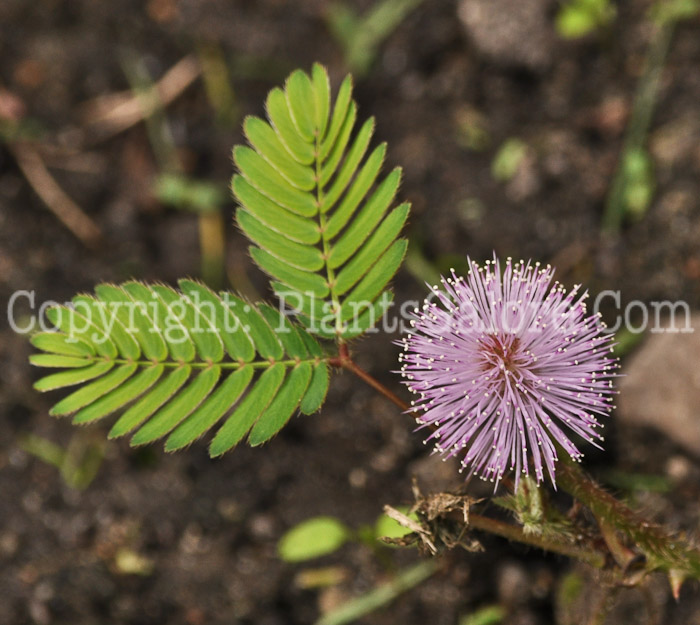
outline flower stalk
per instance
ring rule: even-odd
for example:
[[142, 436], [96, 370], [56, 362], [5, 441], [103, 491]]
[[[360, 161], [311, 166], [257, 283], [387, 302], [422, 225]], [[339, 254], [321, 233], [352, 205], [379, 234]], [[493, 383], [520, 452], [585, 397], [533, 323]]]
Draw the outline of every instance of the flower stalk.
[[558, 484], [576, 499], [586, 505], [601, 523], [609, 525], [627, 538], [630, 544], [636, 547], [646, 558], [645, 568], [649, 571], [659, 569], [666, 571], [682, 572], [691, 577], [700, 578], [700, 551], [678, 537], [673, 536], [667, 529], [644, 520], [641, 516], [602, 488], [568, 457], [564, 456], [558, 465]]

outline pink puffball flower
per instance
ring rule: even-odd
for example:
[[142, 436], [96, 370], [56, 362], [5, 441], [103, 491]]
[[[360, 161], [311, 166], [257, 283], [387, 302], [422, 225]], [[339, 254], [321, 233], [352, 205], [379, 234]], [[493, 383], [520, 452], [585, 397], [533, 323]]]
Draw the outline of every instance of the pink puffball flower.
[[614, 393], [612, 379], [617, 376], [618, 362], [611, 354], [612, 334], [606, 332], [600, 314], [588, 315], [586, 307], [587, 292], [581, 293], [578, 285], [568, 292], [560, 283], [552, 281], [554, 270], [539, 263], [506, 261], [504, 269], [496, 257], [482, 266], [468, 259], [470, 268], [466, 278], [455, 275], [442, 280], [442, 289], [435, 285], [421, 310], [414, 310], [411, 332], [404, 339], [401, 372], [409, 389], [419, 397], [412, 404], [422, 426], [434, 429], [425, 442], [432, 441], [435, 451], [447, 457], [462, 456], [461, 471], [498, 483], [507, 471], [514, 471], [516, 486], [521, 474], [529, 475], [532, 467], [538, 484], [544, 480], [545, 468], [554, 487], [558, 445], [577, 462], [583, 456], [572, 439], [572, 434], [598, 447], [602, 439], [598, 417], [610, 415]]

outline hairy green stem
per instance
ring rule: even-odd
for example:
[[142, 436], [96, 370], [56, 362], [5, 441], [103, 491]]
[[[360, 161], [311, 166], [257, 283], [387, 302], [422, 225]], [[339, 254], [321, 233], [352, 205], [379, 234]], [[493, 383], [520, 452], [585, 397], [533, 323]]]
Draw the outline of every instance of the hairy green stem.
[[647, 570], [659, 569], [679, 571], [696, 578], [700, 577], [700, 552], [685, 541], [675, 537], [663, 527], [646, 521], [634, 511], [606, 491], [582, 471], [580, 467], [565, 455], [560, 461], [557, 468], [557, 482], [565, 490], [588, 507], [595, 516], [621, 533], [644, 554], [647, 560]]
[[469, 513], [469, 526], [479, 530], [491, 533], [500, 536], [509, 540], [518, 542], [577, 559], [587, 563], [596, 568], [603, 568], [606, 562], [605, 555], [597, 551], [554, 540], [545, 536], [531, 533], [525, 533], [521, 527], [495, 519]]
[[[621, 565], [629, 563], [631, 552], [614, 537], [615, 530], [622, 534], [646, 556], [648, 570], [661, 569], [679, 574], [700, 578], [700, 552], [685, 541], [674, 537], [666, 529], [645, 520], [622, 502], [618, 500], [587, 476], [575, 462], [565, 454], [561, 454], [557, 469], [557, 483], [577, 500], [587, 506], [599, 521], [601, 533], [613, 557]], [[470, 525], [475, 528], [496, 534], [506, 538], [580, 559], [601, 569], [606, 562], [606, 554], [553, 540], [546, 537], [527, 534], [519, 527], [490, 518], [470, 514]], [[410, 411], [410, 405], [404, 401], [356, 364], [352, 359], [346, 345], [342, 345], [338, 357], [329, 360], [329, 364], [349, 370], [405, 412]]]

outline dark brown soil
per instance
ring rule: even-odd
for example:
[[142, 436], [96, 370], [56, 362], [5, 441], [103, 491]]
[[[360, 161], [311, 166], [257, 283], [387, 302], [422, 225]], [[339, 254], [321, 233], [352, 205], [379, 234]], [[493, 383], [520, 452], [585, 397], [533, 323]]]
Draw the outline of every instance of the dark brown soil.
[[[295, 576], [302, 567], [284, 564], [276, 556], [276, 542], [285, 530], [312, 515], [335, 515], [354, 527], [373, 522], [385, 504], [410, 503], [412, 473], [438, 488], [455, 483], [442, 464], [429, 462], [420, 439], [396, 409], [347, 374], [335, 376], [323, 413], [297, 419], [263, 449], [241, 448], [214, 462], [207, 457], [204, 442], [173, 456], [157, 447], [133, 451], [125, 442], [109, 442], [97, 477], [84, 492], [67, 487], [57, 470], [21, 450], [20, 442], [29, 432], [65, 446], [76, 438], [103, 441], [105, 426], [80, 430], [47, 416], [53, 398], [33, 393], [28, 342], [0, 324], [0, 624], [224, 624], [289, 625], [315, 622], [321, 610], [372, 588], [389, 574], [368, 547], [352, 544], [308, 567], [338, 565], [346, 574], [339, 588], [302, 590]], [[683, 299], [697, 310], [700, 300], [700, 19], [678, 27], [664, 74], [650, 138], [657, 184], [654, 201], [644, 218], [626, 226], [614, 244], [601, 245], [601, 217], [650, 33], [644, 0], [622, 3], [610, 32], [573, 43], [554, 39], [548, 66], [531, 71], [484, 58], [464, 32], [452, 0], [428, 0], [390, 36], [370, 73], [355, 88], [362, 116], [377, 116], [377, 140], [389, 141], [388, 166], [404, 166], [402, 196], [412, 201], [411, 244], [439, 269], [496, 253], [557, 263], [564, 283], [582, 282], [593, 292], [620, 288], [623, 300]], [[294, 68], [324, 62], [336, 86], [346, 71], [341, 51], [325, 26], [326, 3], [316, 0], [169, 0], [93, 2], [86, 0], [3, 0], [0, 4], [0, 120], [9, 101], [38, 141], [48, 168], [71, 198], [100, 226], [104, 239], [95, 251], [87, 249], [46, 208], [26, 179], [10, 146], [0, 143], [0, 303], [19, 289], [35, 290], [37, 302], [67, 299], [101, 281], [135, 277], [169, 282], [200, 271], [196, 216], [160, 206], [149, 190], [158, 166], [143, 123], [105, 140], [85, 130], [84, 101], [130, 88], [122, 67], [136, 57], [156, 80], [182, 58], [210, 44], [218, 45], [226, 61], [240, 116], [231, 124], [218, 123], [200, 79], [167, 107], [167, 118], [188, 175], [226, 184], [231, 174], [230, 148], [243, 139], [239, 129], [243, 114], [262, 114], [265, 94]], [[555, 622], [557, 581], [571, 566], [570, 562], [485, 536], [486, 554], [451, 553], [436, 576], [360, 622], [448, 625], [484, 605], [501, 603], [509, 614], [503, 623], [543, 625]], [[637, 495], [648, 513], [685, 529], [697, 529], [700, 462], [656, 433], [614, 423], [608, 427], [608, 452], [591, 454], [589, 468], [603, 477], [611, 469], [665, 475], [680, 463], [686, 469], [667, 495]], [[645, 599], [655, 604], [659, 624], [700, 623], [700, 588], [690, 582], [676, 605], [663, 583], [657, 584], [612, 623], [643, 623]], [[248, 261], [244, 237], [231, 224], [232, 200], [226, 207], [229, 274], [236, 286], [268, 295], [265, 278]], [[395, 337], [380, 336], [356, 343], [357, 360], [390, 385], [397, 386]], [[511, 136], [525, 140], [529, 153], [515, 177], [507, 183], [495, 181], [489, 168], [499, 146]], [[459, 120], [477, 112], [491, 139], [482, 151], [465, 149]], [[404, 269], [395, 282], [397, 302], [423, 297], [422, 281]], [[146, 557], [153, 568], [144, 575], [124, 574], [115, 563], [121, 549]], [[390, 553], [397, 566], [418, 562], [417, 552]]]

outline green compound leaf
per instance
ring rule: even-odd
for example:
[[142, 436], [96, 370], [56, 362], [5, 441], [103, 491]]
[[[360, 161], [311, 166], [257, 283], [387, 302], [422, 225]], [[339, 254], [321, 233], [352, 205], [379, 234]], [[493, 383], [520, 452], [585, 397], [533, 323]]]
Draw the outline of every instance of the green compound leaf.
[[[172, 451], [187, 446], [222, 422], [209, 450], [212, 456], [220, 455], [248, 436], [249, 445], [260, 445], [276, 435], [298, 409], [306, 415], [319, 409], [327, 393], [329, 373], [328, 360], [316, 339], [280, 311], [268, 305], [250, 303], [230, 293], [216, 293], [195, 280], [181, 280], [179, 291], [163, 285], [149, 285], [132, 281], [121, 285], [105, 284], [97, 286], [95, 295], [78, 295], [70, 305], [51, 308], [47, 314], [58, 330], [36, 334], [31, 341], [42, 352], [29, 356], [33, 366], [61, 369], [36, 381], [35, 388], [43, 392], [70, 386], [78, 387], [52, 407], [52, 416], [73, 415], [74, 424], [87, 424], [122, 411], [109, 433], [109, 438], [132, 434], [131, 445], [142, 445], [167, 436], [165, 450]], [[310, 86], [299, 83], [298, 89], [307, 90]]]
[[[342, 83], [332, 104], [327, 71], [316, 63], [310, 75], [298, 69], [290, 75], [283, 89], [275, 88], [269, 93], [266, 104], [267, 121], [250, 116], [243, 125], [250, 146], [237, 146], [232, 153], [239, 172], [233, 178], [232, 189], [239, 206], [236, 216], [238, 225], [252, 242], [251, 257], [273, 280], [273, 289], [286, 303], [297, 302], [294, 311], [310, 332], [326, 338], [342, 340], [358, 336], [375, 325], [379, 318], [376, 314], [361, 319], [347, 317], [355, 310], [382, 312], [387, 308], [378, 304], [388, 284], [403, 259], [407, 242], [397, 238], [408, 217], [409, 205], [404, 203], [391, 211], [401, 180], [401, 171], [398, 167], [382, 179], [380, 173], [386, 152], [385, 143], [370, 151], [375, 120], [369, 119], [357, 127], [357, 106], [352, 97], [352, 82], [349, 76]], [[309, 388], [317, 388], [314, 379], [323, 379], [323, 374], [313, 372]]]

